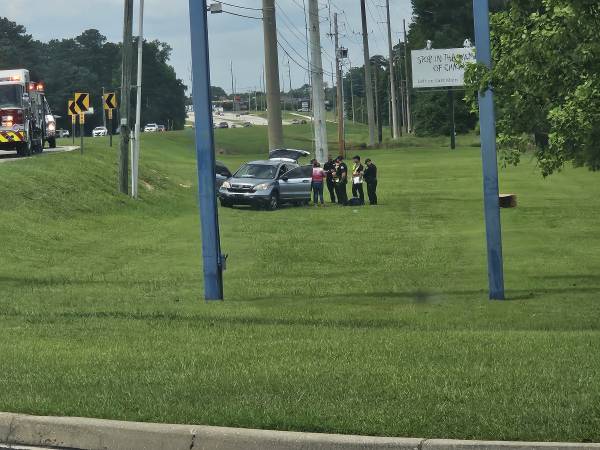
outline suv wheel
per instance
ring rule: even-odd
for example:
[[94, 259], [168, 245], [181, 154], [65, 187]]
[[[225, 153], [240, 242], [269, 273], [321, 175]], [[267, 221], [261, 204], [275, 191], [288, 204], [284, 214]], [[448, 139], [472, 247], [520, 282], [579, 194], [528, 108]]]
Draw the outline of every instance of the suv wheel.
[[267, 204], [267, 209], [271, 211], [272, 211], [276, 210], [279, 206], [279, 199], [277, 194], [273, 193], [270, 197]]

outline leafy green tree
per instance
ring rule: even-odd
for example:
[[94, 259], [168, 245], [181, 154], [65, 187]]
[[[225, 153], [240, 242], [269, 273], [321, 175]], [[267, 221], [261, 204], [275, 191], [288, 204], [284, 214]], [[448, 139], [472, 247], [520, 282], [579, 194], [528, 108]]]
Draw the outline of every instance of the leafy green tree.
[[510, 2], [508, 10], [492, 15], [492, 43], [494, 66], [491, 72], [479, 65], [467, 68], [467, 77], [472, 88], [482, 88], [491, 83], [497, 101], [499, 141], [505, 163], [518, 163], [522, 152], [533, 146], [542, 174], [546, 176], [560, 169], [569, 161], [576, 166], [586, 166], [593, 170], [600, 170], [600, 68], [600, 44], [598, 40], [598, 25], [600, 21], [600, 4], [595, 0], [529, 0], [520, 2]]
[[23, 68], [28, 67], [32, 68], [31, 73], [34, 77], [39, 75], [35, 69], [36, 63], [43, 53], [42, 50], [42, 45], [39, 41], [35, 41], [30, 34], [26, 34], [26, 28], [17, 24], [4, 17], [0, 17], [0, 70], [7, 69]]
[[[98, 30], [90, 29], [73, 38], [52, 40], [47, 43], [37, 41], [27, 34], [25, 28], [5, 18], [0, 18], [0, 69], [28, 68], [34, 81], [44, 81], [49, 102], [55, 113], [62, 117], [59, 121], [59, 126], [70, 127], [70, 121], [67, 115], [67, 101], [72, 98], [74, 92], [89, 92], [96, 113], [87, 118], [86, 125], [87, 130], [103, 123], [102, 116], [102, 89], [118, 92], [121, 81], [121, 44], [111, 43]], [[171, 49], [167, 44], [156, 41], [144, 42], [144, 85], [142, 91], [142, 121], [147, 122], [155, 122], [169, 124], [176, 129], [183, 128], [185, 120], [186, 87], [177, 77], [174, 70], [169, 64]], [[135, 107], [135, 92], [132, 92], [132, 100]]]
[[212, 100], [219, 100], [223, 98], [227, 97], [226, 91], [222, 88], [217, 86], [211, 86], [211, 96]]

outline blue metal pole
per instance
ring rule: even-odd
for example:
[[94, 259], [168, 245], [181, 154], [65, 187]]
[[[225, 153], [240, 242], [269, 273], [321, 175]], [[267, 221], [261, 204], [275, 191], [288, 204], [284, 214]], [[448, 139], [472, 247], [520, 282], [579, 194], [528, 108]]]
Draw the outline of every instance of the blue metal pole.
[[193, 81], [193, 100], [195, 115], [195, 128], [200, 216], [201, 225], [205, 300], [223, 300], [223, 284], [222, 275], [224, 258], [221, 252], [215, 183], [215, 163], [211, 97], [210, 92], [210, 74], [206, 0], [189, 0]]
[[[484, 194], [484, 203], [486, 230], [489, 288], [489, 299], [504, 299], [504, 285], [500, 212], [499, 203], [498, 170], [496, 147], [496, 133], [493, 91], [489, 88], [479, 94], [480, 131], [482, 155]], [[489, 15], [489, 5], [488, 0], [473, 0], [473, 5], [477, 61], [491, 68], [492, 66]]]

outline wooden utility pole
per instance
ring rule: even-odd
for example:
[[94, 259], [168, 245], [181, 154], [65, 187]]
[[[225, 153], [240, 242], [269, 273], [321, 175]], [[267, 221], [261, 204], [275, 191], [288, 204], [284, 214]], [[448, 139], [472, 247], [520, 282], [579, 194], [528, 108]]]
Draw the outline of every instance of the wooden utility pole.
[[374, 72], [374, 82], [375, 104], [375, 110], [377, 129], [378, 139], [378, 143], [381, 144], [382, 140], [382, 122], [380, 105], [379, 98], [379, 85], [378, 87], [379, 77], [378, 75], [379, 69], [377, 66], [373, 66]]
[[144, 8], [144, 0], [139, 0], [138, 39], [137, 77], [136, 96], [136, 117], [134, 139], [132, 151], [131, 188], [131, 195], [133, 199], [138, 197], [139, 162], [140, 156], [141, 130], [142, 88], [143, 62], [143, 30]]
[[363, 43], [364, 62], [365, 78], [365, 94], [367, 98], [367, 112], [369, 131], [369, 146], [375, 146], [375, 120], [373, 100], [373, 95], [371, 73], [371, 68], [369, 50], [365, 0], [360, 0], [361, 8], [362, 35]]
[[121, 193], [128, 194], [129, 147], [130, 143], [130, 129], [131, 107], [130, 96], [131, 86], [133, 53], [132, 42], [133, 14], [133, 0], [125, 0], [124, 9], [123, 43], [122, 58], [122, 80], [121, 99], [120, 146], [118, 170], [119, 183], [119, 189]]
[[[406, 100], [405, 93], [405, 81], [403, 78], [403, 74], [401, 61], [402, 55], [399, 55], [398, 60], [398, 72], [400, 88], [400, 94], [399, 96], [401, 100], [400, 107], [401, 107], [402, 123], [402, 128], [407, 134], [407, 118], [405, 100]], [[398, 46], [399, 50], [403, 48], [402, 41], [400, 41]]]
[[388, 41], [389, 53], [389, 74], [390, 82], [391, 104], [391, 123], [393, 139], [398, 139], [399, 135], [399, 128], [397, 108], [395, 75], [393, 67], [393, 51], [390, 18], [390, 11], [389, 0], [386, 0], [387, 22]]
[[320, 33], [318, 0], [309, 0], [309, 27], [311, 54], [311, 75], [313, 91], [313, 103], [315, 143], [315, 157], [322, 165], [327, 161], [328, 151], [326, 124], [325, 95], [324, 91]]
[[345, 136], [344, 129], [345, 125], [344, 120], [344, 107], [342, 98], [343, 94], [342, 89], [342, 77], [339, 47], [338, 22], [338, 14], [334, 12], [335, 54], [336, 62], [337, 94], [338, 132], [339, 154], [341, 156], [345, 156]]
[[407, 21], [403, 20], [403, 27], [404, 49], [405, 75], [406, 106], [407, 128], [407, 133], [411, 133], [412, 131], [411, 105], [410, 93], [411, 89], [411, 85], [409, 76], [408, 61], [408, 43], [406, 31], [406, 22]]
[[265, 68], [267, 107], [268, 130], [269, 146], [270, 150], [283, 147], [283, 134], [281, 104], [281, 97], [279, 79], [279, 73], [276, 18], [275, 9], [275, 0], [262, 0], [263, 12], [264, 47], [265, 59]]

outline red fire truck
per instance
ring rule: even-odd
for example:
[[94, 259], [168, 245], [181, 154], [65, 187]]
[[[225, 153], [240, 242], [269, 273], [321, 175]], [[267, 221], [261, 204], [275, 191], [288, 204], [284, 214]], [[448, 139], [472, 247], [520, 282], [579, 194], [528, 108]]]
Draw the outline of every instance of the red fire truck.
[[55, 131], [56, 125], [44, 94], [44, 87], [42, 83], [31, 83], [28, 70], [23, 69], [0, 71], [0, 150], [14, 150], [21, 156], [26, 156], [43, 151], [44, 143], [49, 141], [50, 147], [55, 146]]

